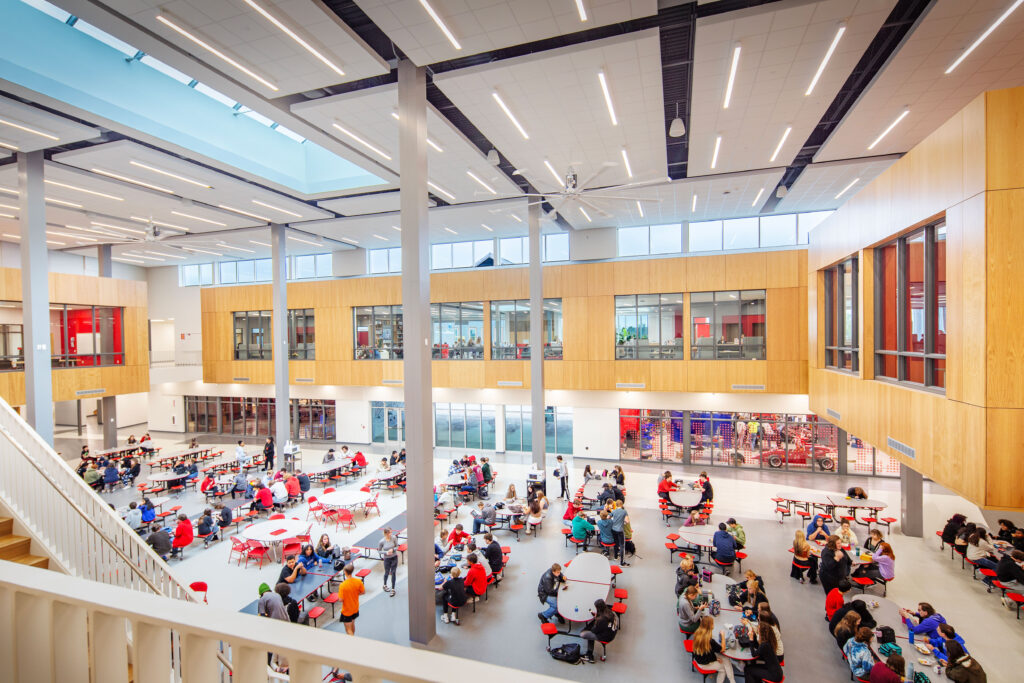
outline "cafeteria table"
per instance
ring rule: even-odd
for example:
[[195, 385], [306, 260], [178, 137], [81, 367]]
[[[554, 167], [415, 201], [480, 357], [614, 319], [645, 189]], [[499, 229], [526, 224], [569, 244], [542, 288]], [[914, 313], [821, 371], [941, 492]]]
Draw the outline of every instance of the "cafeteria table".
[[344, 508], [349, 509], [362, 506], [372, 498], [371, 494], [358, 490], [339, 490], [321, 494], [317, 499], [322, 505], [333, 508]]
[[708, 557], [708, 562], [710, 562], [710, 556], [713, 549], [713, 538], [715, 530], [707, 526], [703, 527], [694, 527], [680, 526], [677, 532], [681, 538], [676, 540], [676, 544], [681, 547], [692, 546], [697, 548], [697, 562], [703, 561], [703, 556], [706, 551]]
[[607, 599], [612, 579], [610, 560], [601, 553], [583, 552], [572, 559], [569, 566], [562, 568], [566, 583], [558, 593], [557, 604], [558, 613], [567, 620], [573, 622], [586, 622], [591, 619], [594, 602], [598, 599]]
[[307, 534], [311, 526], [308, 522], [296, 519], [290, 519], [286, 518], [259, 522], [244, 528], [237, 534], [248, 540], [257, 541], [269, 546], [275, 554], [276, 559], [280, 559], [281, 550], [283, 541], [292, 539], [297, 536]]
[[685, 485], [678, 490], [669, 492], [669, 502], [674, 505], [680, 508], [686, 509], [694, 507], [699, 504], [703, 491], [701, 487], [693, 488], [689, 485]]

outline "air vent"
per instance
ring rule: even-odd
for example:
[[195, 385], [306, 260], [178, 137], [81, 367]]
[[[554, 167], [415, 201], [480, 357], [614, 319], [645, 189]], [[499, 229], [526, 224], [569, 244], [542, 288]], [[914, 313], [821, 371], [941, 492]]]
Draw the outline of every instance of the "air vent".
[[832, 409], [827, 409], [826, 412], [828, 416], [836, 420], [841, 420], [841, 415], [839, 412]]
[[890, 437], [887, 437], [887, 444], [890, 449], [899, 453], [911, 459], [916, 459], [916, 453], [915, 449], [905, 444]]
[[397, 379], [383, 379], [382, 382], [383, 385], [401, 385], [403, 382], [403, 380]]
[[79, 390], [75, 392], [77, 396], [85, 396], [97, 394], [106, 393], [106, 389], [102, 388], [95, 389]]
[[498, 381], [496, 386], [503, 387], [522, 387], [524, 382], [520, 381]]
[[251, 381], [249, 377], [234, 377], [233, 380], [235, 382], [247, 382]]
[[314, 378], [295, 378], [294, 382], [301, 383], [312, 383], [314, 382]]
[[734, 384], [730, 386], [732, 391], [765, 391], [765, 385], [761, 384]]
[[645, 383], [638, 383], [620, 382], [616, 382], [616, 389], [645, 389], [646, 385]]

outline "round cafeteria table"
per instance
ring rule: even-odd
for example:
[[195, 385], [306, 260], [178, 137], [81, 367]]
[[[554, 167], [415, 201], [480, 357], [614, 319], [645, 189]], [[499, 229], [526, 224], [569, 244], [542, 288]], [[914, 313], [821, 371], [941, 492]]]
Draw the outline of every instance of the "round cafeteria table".
[[[248, 540], [258, 541], [264, 543], [279, 543], [284, 540], [293, 538], [299, 535], [305, 534], [310, 524], [302, 520], [286, 519], [269, 520], [256, 523], [241, 530], [240, 535]], [[274, 533], [281, 529], [285, 530], [280, 533]]]
[[570, 566], [564, 568], [563, 573], [567, 581], [566, 587], [559, 591], [557, 601], [558, 613], [567, 620], [574, 622], [586, 622], [592, 618], [591, 610], [596, 599], [607, 599], [611, 581], [611, 567], [607, 557], [599, 553], [586, 552], [581, 553], [571, 560]]
[[704, 530], [694, 527], [680, 526], [678, 532], [680, 537], [677, 541], [677, 545], [687, 544], [693, 546], [704, 548], [709, 550], [713, 548], [713, 541], [714, 531], [710, 529]]
[[453, 488], [460, 488], [465, 482], [465, 477], [463, 473], [458, 473], [451, 475], [446, 478], [444, 484], [445, 487]]
[[686, 486], [678, 490], [669, 492], [669, 499], [672, 504], [681, 508], [689, 508], [694, 507], [699, 504], [702, 493], [702, 489], [693, 489]]
[[372, 496], [365, 492], [357, 490], [340, 490], [324, 494], [318, 497], [318, 501], [323, 505], [334, 508], [352, 508], [361, 506], [370, 500]]
[[[710, 582], [705, 580], [702, 585], [702, 592], [711, 592], [713, 596], [720, 602], [723, 610], [736, 609], [730, 606], [728, 599], [728, 590], [730, 586], [735, 584], [736, 580], [731, 577], [720, 574], [714, 574]], [[724, 619], [734, 617], [720, 617]]]
[[180, 480], [185, 480], [188, 476], [188, 474], [180, 474], [172, 472], [167, 473], [153, 474], [148, 477], [148, 481], [152, 482], [167, 483]]
[[586, 482], [583, 488], [582, 497], [588, 500], [597, 500], [597, 498], [603, 488], [604, 481], [592, 479]]

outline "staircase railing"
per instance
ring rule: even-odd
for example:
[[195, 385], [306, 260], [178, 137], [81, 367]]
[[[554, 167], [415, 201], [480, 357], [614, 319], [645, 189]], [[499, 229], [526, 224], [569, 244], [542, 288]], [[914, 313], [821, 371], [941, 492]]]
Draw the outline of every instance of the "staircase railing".
[[0, 401], [0, 496], [36, 541], [45, 547], [58, 566], [68, 574], [132, 590], [153, 593], [166, 597], [187, 600], [196, 600], [191, 590], [171, 573], [167, 565], [77, 474], [4, 400]]

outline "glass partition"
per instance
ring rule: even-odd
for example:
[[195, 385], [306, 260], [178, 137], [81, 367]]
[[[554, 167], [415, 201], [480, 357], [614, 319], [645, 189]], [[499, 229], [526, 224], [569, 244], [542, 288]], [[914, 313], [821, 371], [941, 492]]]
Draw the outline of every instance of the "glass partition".
[[433, 350], [432, 357], [436, 360], [469, 359], [483, 359], [483, 339], [484, 311], [482, 302], [459, 302], [451, 303], [431, 304], [431, 319], [433, 334]]
[[683, 349], [683, 297], [681, 293], [671, 294], [621, 295], [615, 297], [615, 307], [616, 359], [635, 359], [648, 360], [684, 358]]
[[354, 359], [359, 360], [373, 359], [390, 360], [402, 359], [404, 338], [402, 306], [361, 306], [353, 308], [354, 322]]
[[703, 292], [690, 294], [691, 328], [692, 339], [690, 358], [696, 360], [721, 360], [762, 359], [766, 358], [765, 341], [766, 311], [765, 290], [745, 290], [743, 291]]

